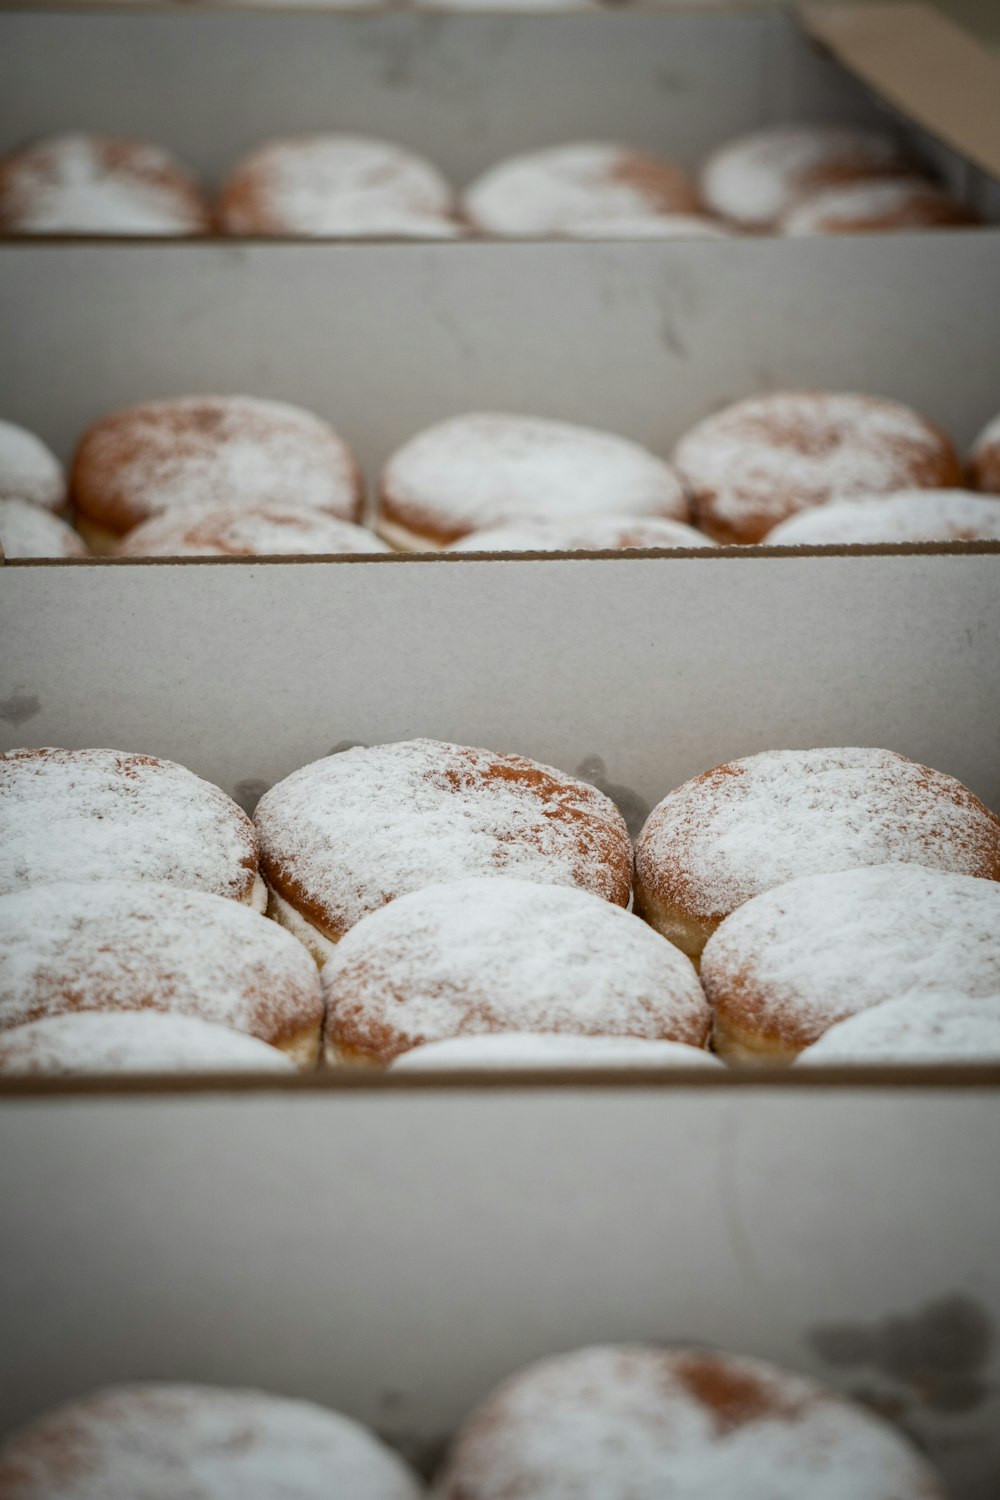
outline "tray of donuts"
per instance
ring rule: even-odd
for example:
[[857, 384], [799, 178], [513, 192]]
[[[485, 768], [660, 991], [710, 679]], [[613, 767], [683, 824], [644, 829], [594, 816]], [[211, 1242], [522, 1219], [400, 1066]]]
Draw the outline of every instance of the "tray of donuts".
[[775, 12], [475, 16], [221, 8], [181, 6], [154, 14], [115, 9], [76, 13], [39, 6], [0, 13], [0, 236], [189, 237], [445, 240], [546, 238], [635, 239], [850, 235], [893, 230], [964, 230], [1000, 219], [1000, 155], [996, 146], [997, 64], [972, 39], [929, 10], [841, 6], [791, 15]]

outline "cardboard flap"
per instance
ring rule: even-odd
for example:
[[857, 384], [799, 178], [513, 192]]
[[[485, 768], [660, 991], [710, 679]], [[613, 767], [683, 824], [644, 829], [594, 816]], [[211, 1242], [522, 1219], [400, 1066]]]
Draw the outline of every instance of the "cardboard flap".
[[937, 11], [918, 3], [863, 5], [808, 5], [799, 12], [805, 29], [811, 36], [825, 45], [840, 62], [897, 108], [994, 177], [1000, 179], [1000, 62], [971, 36]]

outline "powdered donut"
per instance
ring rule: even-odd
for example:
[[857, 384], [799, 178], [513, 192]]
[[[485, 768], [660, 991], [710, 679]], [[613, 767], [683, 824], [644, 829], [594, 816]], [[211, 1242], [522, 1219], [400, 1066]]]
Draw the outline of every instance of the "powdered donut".
[[406, 893], [467, 877], [504, 875], [550, 884], [576, 886], [623, 906], [629, 901], [631, 846], [624, 819], [610, 799], [588, 784], [528, 759], [426, 739], [348, 750], [302, 768], [264, 794], [255, 811], [264, 874], [272, 892], [270, 912], [307, 943], [321, 964], [339, 938], [363, 917]]
[[532, 417], [479, 413], [460, 416], [430, 427], [409, 440], [390, 458], [381, 478], [377, 529], [392, 545], [405, 550], [441, 549], [472, 531], [527, 522], [579, 522], [597, 516], [612, 518], [654, 515], [680, 521], [688, 520], [687, 498], [672, 468], [636, 443], [595, 429]]
[[0, 894], [47, 881], [109, 879], [164, 881], [184, 888], [206, 891], [264, 909], [265, 892], [257, 874], [257, 838], [249, 817], [217, 787], [171, 761], [109, 749], [72, 750], [43, 748], [13, 750], [0, 756]]
[[315, 963], [300, 943], [262, 916], [222, 897], [148, 881], [62, 881], [32, 886], [0, 897], [0, 1031], [65, 1013], [154, 1010], [213, 1022], [253, 1036], [285, 1051], [303, 1065], [315, 1062], [324, 1010]]
[[943, 542], [1000, 539], [1000, 501], [962, 490], [913, 490], [882, 497], [838, 501], [804, 511], [779, 524], [766, 538], [766, 544], [788, 546], [808, 545]]
[[700, 204], [697, 193], [682, 169], [672, 162], [628, 146], [603, 142], [570, 144], [509, 157], [484, 173], [465, 190], [462, 202], [467, 219], [482, 232], [503, 236], [533, 236], [571, 234], [576, 222], [612, 221], [699, 212]]
[[[65, 1012], [0, 1032], [0, 1075], [66, 1075], [112, 1073], [144, 1073], [204, 1070], [287, 1071], [295, 1069], [290, 1056], [253, 1036], [188, 1015], [146, 1010], [135, 1012]], [[0, 915], [9, 899], [0, 898]]]
[[793, 205], [780, 219], [780, 233], [799, 236], [965, 226], [980, 222], [972, 212], [939, 187], [912, 177], [889, 177], [827, 188], [809, 195]]
[[460, 232], [452, 216], [453, 194], [449, 184], [432, 164], [397, 145], [360, 136], [314, 134], [278, 140], [264, 144], [241, 160], [222, 190], [219, 208], [223, 229], [233, 235], [360, 236], [371, 235], [450, 237]]
[[976, 490], [1000, 494], [1000, 413], [987, 424], [979, 435], [973, 447], [970, 457], [970, 479]]
[[71, 527], [50, 512], [25, 500], [11, 499], [0, 499], [0, 548], [7, 558], [27, 558], [78, 557], [87, 555], [87, 548], [81, 536]]
[[326, 1054], [328, 1061], [384, 1065], [411, 1048], [453, 1037], [510, 1031], [556, 1033], [603, 1038], [610, 1035], [682, 1042], [699, 1048], [707, 1038], [710, 1016], [691, 962], [631, 914], [587, 891], [506, 878], [487, 878], [436, 885], [404, 896], [363, 919], [344, 936], [322, 970], [327, 1003]]
[[831, 1026], [818, 1040], [799, 1054], [796, 1065], [830, 1065], [842, 1063], [922, 1063], [955, 1062], [973, 1063], [1000, 1062], [1000, 993], [972, 1000], [957, 996], [950, 991], [944, 994], [909, 994], [873, 1006]]
[[600, 218], [574, 221], [571, 228], [564, 231], [567, 237], [582, 239], [623, 240], [665, 240], [679, 238], [727, 238], [733, 236], [733, 229], [705, 215], [677, 213], [654, 217], [616, 218], [612, 220]]
[[0, 420], [0, 500], [22, 500], [55, 512], [60, 512], [66, 504], [66, 483], [61, 464], [45, 444], [32, 432], [14, 423]]
[[654, 517], [624, 518], [596, 516], [583, 518], [579, 521], [529, 522], [470, 533], [448, 549], [452, 551], [482, 552], [589, 550], [622, 550], [660, 548], [712, 548], [716, 545], [704, 534], [681, 522]]
[[851, 127], [808, 124], [774, 125], [739, 137], [718, 148], [705, 162], [700, 177], [701, 194], [709, 207], [724, 218], [754, 229], [765, 229], [776, 222], [800, 197], [820, 189], [907, 169], [906, 161], [896, 143], [882, 132]]
[[957, 780], [885, 749], [821, 748], [765, 752], [729, 762], [690, 780], [670, 793], [650, 814], [636, 845], [635, 910], [694, 959], [723, 919], [749, 899], [800, 876], [894, 862], [912, 863], [993, 880], [1000, 880], [1000, 820]]
[[798, 878], [757, 896], [732, 913], [709, 940], [702, 955], [701, 978], [714, 1009], [713, 1042], [722, 1057], [778, 1063], [787, 1062], [840, 1021], [896, 997], [927, 995], [969, 1002], [1000, 993], [1000, 884], [913, 864], [886, 864]]
[[246, 1390], [150, 1382], [102, 1389], [58, 1407], [8, 1438], [0, 1451], [0, 1488], [5, 1500], [332, 1500], [419, 1500], [422, 1488], [403, 1461], [358, 1422], [313, 1404]]
[[243, 396], [193, 396], [147, 402], [113, 413], [94, 424], [83, 436], [72, 465], [71, 488], [81, 530], [95, 551], [111, 551], [123, 534], [149, 518], [171, 509], [206, 510], [220, 505], [252, 507], [261, 504], [288, 503], [352, 522], [360, 518], [365, 489], [358, 465], [344, 441], [319, 417], [291, 405]]
[[119, 137], [70, 133], [36, 142], [0, 160], [0, 232], [10, 234], [182, 235], [206, 233], [211, 227], [211, 213], [194, 178], [171, 154], [156, 146]]
[[833, 500], [919, 488], [947, 488], [961, 485], [961, 465], [946, 435], [908, 407], [875, 397], [821, 392], [786, 392], [756, 397], [735, 403], [697, 423], [679, 442], [672, 457], [690, 495], [698, 525], [721, 543], [759, 543], [775, 525], [801, 510]]
[[260, 504], [248, 507], [226, 505], [203, 510], [174, 509], [154, 517], [130, 531], [116, 549], [117, 555], [133, 557], [247, 556], [325, 554], [364, 554], [390, 551], [386, 543], [369, 530], [320, 511], [290, 505]]
[[[522, 1070], [564, 1068], [622, 1069], [629, 1072], [639, 1069], [696, 1065], [719, 1068], [719, 1060], [703, 1048], [666, 1040], [650, 1040], [627, 1036], [597, 1036], [549, 1033], [498, 1032], [476, 1035], [464, 1035], [419, 1046], [397, 1056], [391, 1065], [393, 1071], [457, 1070], [474, 1069]], [[0, 1047], [0, 1067], [2, 1071], [2, 1051]]]
[[694, 1348], [621, 1345], [584, 1348], [530, 1365], [503, 1382], [463, 1424], [431, 1492], [439, 1500], [621, 1500], [894, 1500], [945, 1500], [945, 1489], [924, 1460], [890, 1424], [815, 1383], [761, 1361]]

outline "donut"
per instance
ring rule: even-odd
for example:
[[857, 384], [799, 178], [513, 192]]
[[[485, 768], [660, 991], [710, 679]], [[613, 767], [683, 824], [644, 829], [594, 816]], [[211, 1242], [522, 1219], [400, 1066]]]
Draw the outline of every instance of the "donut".
[[1000, 494], [1000, 413], [986, 425], [975, 441], [970, 457], [969, 471], [972, 485], [978, 491]]
[[490, 552], [714, 548], [715, 544], [704, 534], [682, 522], [656, 517], [624, 517], [592, 516], [576, 522], [571, 520], [528, 522], [497, 527], [471, 533], [451, 545], [449, 551]]
[[914, 488], [951, 488], [962, 484], [961, 465], [947, 436], [910, 408], [891, 401], [863, 395], [803, 391], [776, 393], [742, 400], [700, 421], [681, 438], [672, 457], [690, 496], [697, 525], [722, 544], [758, 543], [780, 522], [799, 511], [832, 500], [887, 493]]
[[765, 537], [766, 545], [795, 546], [947, 542], [1000, 539], [1000, 499], [993, 500], [974, 492], [955, 490], [908, 490], [892, 495], [832, 502], [800, 512], [781, 523]]
[[363, 917], [401, 896], [428, 886], [469, 877], [507, 875], [546, 884], [578, 886], [623, 907], [629, 899], [632, 848], [623, 816], [611, 800], [593, 786], [526, 758], [426, 739], [357, 748], [321, 759], [292, 774], [262, 795], [255, 812], [263, 871], [270, 891], [268, 912], [294, 932], [323, 964], [337, 941]]
[[[654, 1040], [618, 1035], [591, 1036], [566, 1033], [493, 1032], [484, 1034], [461, 1035], [440, 1041], [426, 1043], [398, 1055], [391, 1064], [391, 1071], [458, 1070], [607, 1069], [633, 1070], [705, 1064], [718, 1069], [720, 1061], [702, 1047], [666, 1040]], [[2, 1068], [2, 1049], [0, 1045], [0, 1072]]]
[[839, 1022], [888, 1000], [926, 995], [971, 1002], [1000, 992], [1000, 887], [995, 879], [980, 879], [914, 864], [884, 864], [799, 877], [753, 898], [727, 917], [705, 946], [701, 964], [702, 983], [714, 1009], [713, 1044], [724, 1058], [785, 1064]]
[[453, 193], [447, 181], [431, 163], [397, 145], [361, 136], [317, 133], [267, 142], [241, 159], [222, 189], [218, 208], [223, 229], [230, 235], [359, 236], [452, 237], [460, 232], [453, 217]]
[[566, 236], [577, 239], [626, 240], [666, 240], [678, 238], [731, 238], [735, 232], [732, 228], [706, 215], [673, 213], [655, 217], [635, 217], [608, 219], [597, 218], [574, 221], [571, 228], [565, 231]]
[[353, 522], [361, 517], [365, 485], [356, 461], [344, 441], [319, 416], [290, 405], [243, 396], [192, 396], [146, 402], [109, 414], [88, 429], [77, 448], [71, 471], [71, 491], [80, 529], [95, 551], [108, 553], [131, 528], [168, 510], [206, 510], [220, 505], [252, 507], [260, 504], [289, 503]]
[[886, 177], [826, 188], [803, 198], [791, 206], [781, 219], [778, 228], [782, 234], [798, 237], [816, 235], [968, 226], [979, 222], [974, 214], [950, 195], [933, 184], [913, 177]]
[[704, 1045], [711, 1020], [701, 988], [690, 961], [624, 909], [579, 888], [494, 877], [461, 880], [413, 891], [362, 919], [344, 936], [322, 970], [328, 1013], [325, 1033], [327, 1061], [385, 1065], [409, 1049], [449, 1038], [508, 1031], [555, 1033], [592, 1037], [623, 1036]]
[[471, 224], [481, 232], [501, 236], [571, 235], [576, 222], [628, 220], [698, 212], [701, 206], [696, 190], [680, 167], [670, 161], [622, 144], [585, 142], [569, 144], [513, 156], [493, 166], [466, 188], [462, 198], [463, 211]]
[[[227, 1026], [179, 1013], [147, 1010], [62, 1012], [0, 1032], [0, 1076], [175, 1072], [199, 1070], [293, 1071], [293, 1059], [274, 1046]], [[12, 898], [0, 898], [0, 913]]]
[[185, 888], [206, 891], [263, 909], [267, 896], [257, 872], [258, 857], [256, 832], [248, 816], [217, 787], [171, 761], [116, 750], [15, 749], [0, 756], [0, 894], [48, 881], [110, 879], [162, 881]]
[[0, 549], [6, 558], [61, 558], [88, 556], [88, 550], [82, 538], [75, 530], [49, 511], [26, 500], [12, 499], [0, 499]]
[[38, 141], [0, 159], [0, 234], [70, 234], [179, 236], [203, 234], [212, 228], [212, 214], [195, 179], [170, 153], [154, 145], [119, 137], [70, 133]]
[[653, 809], [641, 832], [635, 849], [635, 911], [695, 960], [722, 920], [753, 897], [800, 876], [891, 862], [910, 863], [1000, 881], [1000, 820], [956, 779], [887, 750], [854, 747], [762, 752], [718, 766], [676, 788]]
[[473, 531], [527, 522], [576, 522], [596, 516], [632, 518], [651, 515], [686, 522], [689, 506], [682, 485], [670, 466], [637, 444], [617, 436], [585, 427], [533, 417], [479, 413], [459, 416], [427, 428], [409, 440], [389, 459], [381, 478], [376, 529], [392, 545], [403, 550], [442, 549]]
[[128, 532], [115, 550], [119, 557], [150, 557], [308, 555], [364, 554], [390, 551], [387, 544], [368, 529], [317, 510], [299, 506], [261, 503], [250, 507], [225, 505], [202, 510], [172, 509], [151, 518]]
[[206, 1500], [370, 1500], [419, 1500], [423, 1489], [404, 1462], [357, 1421], [314, 1404], [247, 1390], [156, 1382], [143, 1382], [98, 1390], [57, 1407], [7, 1438], [0, 1450], [0, 1491], [6, 1500]]
[[237, 903], [215, 895], [149, 881], [60, 881], [31, 886], [0, 897], [0, 1030], [79, 1012], [154, 1011], [195, 1018], [231, 1028], [281, 1049], [303, 1065], [316, 1062], [323, 1007], [316, 966], [305, 948], [273, 922]]
[[897, 1064], [952, 1062], [977, 1063], [1000, 1063], [1000, 993], [971, 1000], [948, 992], [944, 994], [908, 994], [880, 1003], [832, 1025], [818, 1040], [798, 1054], [796, 1065], [825, 1065], [866, 1063]]
[[0, 420], [0, 500], [24, 500], [53, 512], [61, 512], [66, 504], [67, 494], [66, 481], [61, 464], [48, 447], [31, 431], [11, 422]]
[[907, 162], [893, 139], [881, 131], [844, 126], [803, 123], [771, 126], [740, 136], [720, 146], [705, 160], [700, 177], [700, 193], [708, 207], [723, 218], [750, 229], [764, 230], [773, 225], [804, 195], [825, 188], [906, 170]]
[[696, 1348], [613, 1345], [584, 1348], [533, 1363], [505, 1380], [462, 1425], [432, 1489], [435, 1500], [684, 1500], [847, 1500], [946, 1500], [943, 1485], [916, 1450], [882, 1418], [809, 1380], [759, 1360]]

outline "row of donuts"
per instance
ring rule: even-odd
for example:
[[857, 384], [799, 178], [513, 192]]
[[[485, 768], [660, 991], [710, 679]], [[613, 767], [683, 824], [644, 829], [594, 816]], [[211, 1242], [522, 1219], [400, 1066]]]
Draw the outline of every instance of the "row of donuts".
[[[185, 1046], [227, 1048], [177, 1017], [232, 1028], [298, 1061], [385, 1067], [420, 1048], [426, 1065], [650, 1065], [710, 1061], [706, 1043], [727, 1061], [788, 1063], [817, 1043], [820, 1057], [998, 1056], [1000, 1035], [1000, 820], [957, 780], [888, 751], [856, 748], [766, 752], [724, 764], [674, 789], [646, 817], [634, 848], [621, 810], [595, 786], [528, 759], [427, 739], [346, 750], [307, 765], [263, 794], [252, 822], [222, 791], [171, 762], [107, 750], [20, 750], [0, 756], [0, 1070], [28, 1072], [96, 1069], [152, 1066], [157, 1045], [185, 1066]], [[153, 1030], [130, 1012], [165, 1012]], [[253, 1066], [246, 1046], [230, 1065]]]
[[[906, 405], [876, 397], [834, 392], [787, 391], [740, 400], [701, 420], [678, 441], [669, 463], [633, 441], [591, 428], [537, 417], [481, 412], [452, 417], [413, 436], [388, 459], [369, 508], [362, 471], [345, 441], [321, 418], [294, 406], [245, 396], [168, 398], [127, 407], [100, 419], [85, 432], [76, 449], [68, 485], [60, 463], [39, 438], [16, 424], [0, 421], [0, 540], [8, 557], [87, 555], [152, 556], [315, 554], [437, 550], [502, 551], [771, 544], [982, 540], [1000, 535], [1000, 414], [981, 431], [964, 466], [948, 436]], [[70, 504], [77, 529], [62, 522]]]
[[0, 1489], [7, 1500], [176, 1500], [182, 1495], [239, 1495], [261, 1500], [326, 1500], [335, 1495], [367, 1500], [509, 1500], [626, 1500], [628, 1496], [697, 1495], [700, 1500], [731, 1500], [736, 1494], [793, 1500], [945, 1500], [944, 1484], [927, 1460], [884, 1417], [801, 1375], [757, 1359], [681, 1344], [592, 1345], [540, 1360], [513, 1373], [479, 1403], [456, 1433], [428, 1491], [402, 1459], [359, 1422], [310, 1402], [245, 1390], [150, 1381], [92, 1391], [44, 1414], [0, 1444]]
[[192, 172], [168, 151], [141, 141], [76, 132], [36, 141], [0, 158], [0, 232], [10, 234], [97, 234], [283, 236], [451, 238], [463, 235], [658, 238], [772, 231], [790, 236], [960, 226], [976, 222], [976, 216], [929, 178], [892, 136], [881, 131], [810, 124], [789, 124], [756, 131], [725, 144], [707, 158], [695, 183], [677, 163], [631, 146], [601, 141], [574, 142], [510, 157], [486, 171], [458, 195], [435, 165], [399, 145], [355, 134], [316, 133], [267, 141], [241, 159], [224, 182], [214, 206]]

